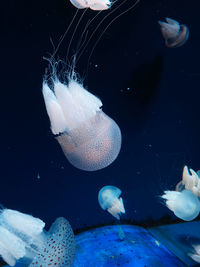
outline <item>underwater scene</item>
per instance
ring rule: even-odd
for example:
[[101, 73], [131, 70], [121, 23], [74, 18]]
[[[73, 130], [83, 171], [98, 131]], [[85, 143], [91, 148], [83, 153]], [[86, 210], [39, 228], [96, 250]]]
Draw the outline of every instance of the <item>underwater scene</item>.
[[33, 267], [169, 267], [200, 266], [200, 89], [200, 60], [199, 1], [171, 0], [47, 0], [40, 1], [10, 0], [1, 2], [3, 22], [1, 44], [1, 99], [0, 112], [1, 116], [0, 145], [1, 149], [0, 164], [0, 266]]

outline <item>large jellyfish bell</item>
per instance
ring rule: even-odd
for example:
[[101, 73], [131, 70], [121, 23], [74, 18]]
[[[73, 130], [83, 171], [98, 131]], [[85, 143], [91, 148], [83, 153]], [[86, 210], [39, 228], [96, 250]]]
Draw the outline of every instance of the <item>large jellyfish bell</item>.
[[165, 45], [170, 48], [173, 48], [181, 46], [188, 40], [189, 34], [189, 30], [187, 26], [182, 24], [181, 26], [176, 20], [170, 18], [166, 18], [166, 22], [157, 21], [160, 24], [161, 32], [165, 40]]
[[99, 192], [98, 196], [98, 200], [100, 205], [103, 210], [106, 210], [112, 215], [119, 220], [121, 215], [121, 213], [125, 213], [125, 209], [124, 207], [122, 198], [120, 197], [121, 193], [121, 190], [118, 188], [114, 186], [104, 186]]
[[82, 170], [93, 171], [104, 168], [111, 164], [118, 156], [121, 146], [121, 132], [117, 124], [101, 110], [102, 104], [101, 100], [86, 90], [80, 81], [78, 81], [77, 77], [74, 73], [68, 77], [68, 81], [62, 84], [55, 75], [51, 78], [52, 88], [50, 88], [46, 79], [43, 83], [43, 94], [47, 111], [51, 124], [51, 129], [67, 158], [72, 165]]

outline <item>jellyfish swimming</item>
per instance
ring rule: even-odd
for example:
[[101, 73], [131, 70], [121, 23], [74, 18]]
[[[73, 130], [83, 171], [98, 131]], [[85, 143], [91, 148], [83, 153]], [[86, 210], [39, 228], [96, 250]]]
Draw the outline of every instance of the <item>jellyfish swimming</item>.
[[182, 179], [177, 185], [176, 187], [176, 191], [180, 191], [184, 188], [189, 190], [194, 194], [199, 197], [200, 197], [200, 180], [199, 171], [197, 171], [197, 173], [192, 169], [190, 168], [189, 170], [187, 166], [184, 166], [183, 170]]
[[181, 25], [175, 20], [170, 18], [166, 18], [166, 22], [158, 21], [159, 25], [160, 23], [161, 32], [165, 40], [165, 45], [170, 48], [180, 47], [181, 46], [188, 40], [189, 34], [189, 30], [187, 26], [182, 24]]
[[7, 264], [14, 266], [17, 262], [21, 262], [30, 267], [34, 266], [36, 267], [54, 265], [61, 267], [71, 267], [75, 256], [75, 246], [74, 235], [70, 225], [66, 219], [62, 218], [58, 218], [53, 224], [48, 233], [44, 229], [45, 223], [41, 220], [32, 216], [10, 209], [2, 209], [0, 215], [0, 255]]
[[184, 189], [184, 190], [180, 192], [174, 191], [165, 191], [163, 195], [161, 196], [165, 201], [166, 206], [179, 218], [185, 221], [190, 221], [194, 219], [199, 215], [200, 209], [200, 202], [197, 196], [193, 194], [190, 190]]
[[110, 8], [112, 3], [111, 2], [110, 0], [70, 0], [70, 1], [76, 8], [81, 9], [90, 8], [92, 10], [98, 11], [102, 10], [106, 10]]
[[120, 197], [121, 193], [121, 190], [118, 188], [114, 186], [105, 186], [99, 191], [98, 196], [98, 201], [100, 205], [103, 210], [107, 210], [110, 214], [119, 220], [120, 220], [121, 213], [125, 213], [125, 210], [122, 198]]
[[117, 158], [121, 147], [121, 132], [116, 122], [102, 111], [102, 101], [84, 88], [82, 83], [78, 80], [76, 75], [72, 74], [68, 79], [68, 82], [61, 83], [57, 77], [57, 76], [51, 78], [52, 88], [50, 88], [46, 79], [43, 83], [43, 94], [47, 112], [51, 123], [51, 130], [62, 149], [66, 157], [71, 164], [77, 168], [82, 170], [91, 171], [99, 170], [108, 166]]

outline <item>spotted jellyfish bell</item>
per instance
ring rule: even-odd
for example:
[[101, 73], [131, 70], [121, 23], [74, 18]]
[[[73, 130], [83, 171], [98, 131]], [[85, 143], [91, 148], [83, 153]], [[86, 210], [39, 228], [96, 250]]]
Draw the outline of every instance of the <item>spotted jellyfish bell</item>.
[[121, 190], [118, 188], [114, 186], [104, 186], [99, 192], [98, 196], [98, 200], [100, 205], [103, 210], [107, 210], [110, 214], [119, 220], [120, 220], [121, 213], [125, 213], [125, 210], [122, 198], [120, 197], [121, 193]]
[[175, 20], [168, 18], [166, 18], [166, 22], [158, 21], [159, 25], [160, 23], [161, 32], [165, 40], [165, 45], [170, 48], [173, 48], [181, 46], [188, 40], [189, 34], [189, 30], [187, 26], [182, 24], [181, 26], [176, 20]]

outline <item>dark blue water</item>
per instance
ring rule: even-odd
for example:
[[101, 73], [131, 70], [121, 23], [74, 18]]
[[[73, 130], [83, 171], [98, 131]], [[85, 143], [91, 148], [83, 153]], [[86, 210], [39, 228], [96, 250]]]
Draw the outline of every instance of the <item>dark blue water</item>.
[[[172, 189], [181, 178], [182, 167], [186, 164], [196, 170], [200, 168], [199, 158], [200, 144], [199, 102], [200, 96], [200, 56], [199, 1], [141, 0], [136, 9], [130, 11], [112, 23], [98, 43], [89, 61], [90, 52], [100, 34], [115, 17], [128, 8], [133, 2], [129, 0], [121, 8], [107, 18], [97, 30], [77, 64], [77, 70], [84, 79], [84, 84], [89, 91], [100, 97], [103, 103], [103, 110], [118, 123], [122, 132], [122, 149], [116, 161], [105, 169], [95, 172], [87, 172], [76, 169], [67, 161], [58, 144], [51, 133], [41, 91], [43, 75], [48, 64], [43, 58], [53, 51], [50, 37], [55, 46], [69, 24], [75, 12], [75, 8], [67, 1], [35, 1], [11, 0], [2, 4], [3, 28], [1, 42], [1, 103], [0, 107], [1, 117], [0, 146], [1, 150], [0, 167], [1, 178], [0, 182], [1, 192], [0, 202], [6, 207], [30, 214], [40, 218], [46, 222], [48, 227], [59, 215], [67, 218], [75, 230], [90, 226], [110, 223], [114, 221], [113, 217], [101, 209], [97, 200], [98, 191], [105, 185], [114, 185], [121, 188], [126, 212], [121, 221], [150, 225], [154, 222], [172, 222], [175, 218], [170, 211], [161, 204], [159, 197], [165, 189]], [[180, 48], [172, 49], [165, 47], [157, 21], [166, 17], [171, 17], [187, 25], [190, 30], [190, 36], [186, 44]], [[87, 21], [94, 17], [94, 11], [87, 10], [69, 49], [69, 58], [73, 55], [78, 41]], [[57, 52], [57, 58], [65, 59], [71, 37], [75, 28], [77, 19]], [[90, 36], [99, 23], [110, 11], [104, 11], [91, 24], [88, 34]], [[78, 15], [79, 19], [82, 11]]]

